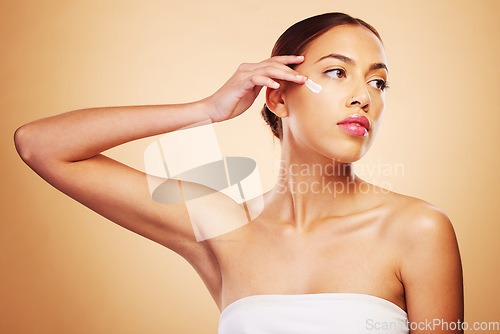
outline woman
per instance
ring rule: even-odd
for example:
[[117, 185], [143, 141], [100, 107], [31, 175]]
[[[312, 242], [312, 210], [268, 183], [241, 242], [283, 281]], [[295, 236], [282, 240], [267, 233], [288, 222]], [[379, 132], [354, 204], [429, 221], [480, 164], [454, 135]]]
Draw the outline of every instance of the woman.
[[[269, 59], [253, 64], [242, 64], [231, 78], [214, 94], [202, 100], [186, 104], [99, 108], [78, 110], [35, 121], [22, 126], [15, 133], [16, 148], [24, 161], [47, 182], [96, 212], [126, 228], [167, 247], [185, 258], [198, 272], [221, 311], [219, 333], [372, 333], [377, 332], [462, 333], [456, 325], [463, 320], [462, 270], [457, 243], [451, 223], [443, 212], [427, 202], [385, 190], [365, 182], [354, 174], [352, 164], [363, 156], [372, 144], [383, 114], [388, 72], [384, 48], [377, 31], [365, 22], [341, 13], [329, 13], [309, 18], [290, 27], [278, 40]], [[152, 201], [144, 174], [101, 154], [105, 150], [130, 141], [169, 132], [204, 121], [221, 122], [238, 116], [251, 106], [262, 87], [266, 87], [266, 105], [261, 113], [282, 145], [281, 169], [275, 187], [263, 195], [264, 207], [261, 213], [248, 224], [227, 233], [197, 242], [185, 204], [162, 204]], [[312, 173], [319, 165], [324, 173]]]

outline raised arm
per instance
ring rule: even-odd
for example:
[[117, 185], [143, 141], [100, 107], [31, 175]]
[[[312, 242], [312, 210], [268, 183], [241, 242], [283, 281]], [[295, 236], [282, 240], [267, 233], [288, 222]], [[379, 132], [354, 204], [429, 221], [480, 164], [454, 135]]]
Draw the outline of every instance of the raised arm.
[[173, 105], [136, 106], [81, 109], [27, 123], [16, 130], [14, 137], [16, 148], [21, 157], [33, 170], [50, 184], [89, 208], [121, 226], [163, 245], [176, 252], [190, 262], [200, 275], [215, 299], [221, 284], [216, 258], [205, 242], [197, 242], [184, 204], [160, 204], [152, 201], [145, 174], [101, 154], [105, 150], [137, 139], [166, 133], [205, 120], [217, 122], [233, 118], [249, 108], [263, 86], [274, 88], [274, 80], [285, 80], [303, 83], [306, 79], [297, 77], [295, 72], [285, 64], [302, 62], [301, 58], [290, 56], [272, 58], [259, 63], [242, 65], [230, 79], [213, 95], [197, 102]]

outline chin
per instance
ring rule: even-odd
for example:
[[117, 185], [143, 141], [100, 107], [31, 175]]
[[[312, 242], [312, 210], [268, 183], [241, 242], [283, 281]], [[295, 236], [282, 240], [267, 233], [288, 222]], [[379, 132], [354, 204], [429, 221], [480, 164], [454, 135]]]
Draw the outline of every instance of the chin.
[[353, 163], [361, 159], [363, 155], [351, 155], [343, 154], [341, 155], [335, 155], [330, 158], [333, 160], [343, 163]]
[[344, 163], [351, 163], [355, 162], [359, 160], [365, 155], [368, 150], [367, 143], [362, 143], [354, 141], [340, 141], [338, 140], [334, 141], [332, 140], [330, 145], [324, 147], [321, 151], [325, 152], [322, 154], [333, 160]]
[[344, 149], [337, 147], [329, 147], [324, 149], [316, 150], [321, 154], [329, 159], [337, 162], [346, 163], [351, 163], [355, 162], [359, 160], [364, 156], [364, 152], [360, 147], [356, 148]]

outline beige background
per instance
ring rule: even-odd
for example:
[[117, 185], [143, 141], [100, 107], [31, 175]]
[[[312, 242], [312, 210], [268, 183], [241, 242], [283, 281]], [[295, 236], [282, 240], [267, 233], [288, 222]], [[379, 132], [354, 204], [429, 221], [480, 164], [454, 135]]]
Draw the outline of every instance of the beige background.
[[[398, 192], [424, 199], [445, 211], [454, 223], [463, 259], [467, 321], [500, 321], [499, 252], [500, 227], [497, 191], [500, 187], [498, 145], [500, 70], [499, 22], [500, 1], [259, 1], [156, 1], [66, 0], [28, 1], [3, 0], [0, 4], [0, 92], [2, 165], [0, 254], [0, 333], [217, 333], [219, 311], [195, 272], [184, 259], [169, 250], [115, 225], [48, 185], [21, 161], [14, 150], [13, 133], [17, 127], [32, 120], [86, 107], [174, 103], [191, 101], [211, 94], [233, 73], [239, 63], [260, 61], [268, 56], [276, 38], [291, 24], [306, 17], [329, 11], [343, 11], [366, 20], [378, 29], [386, 45], [390, 71], [386, 113], [375, 144], [358, 165], [381, 169], [364, 177]], [[252, 109], [240, 118], [216, 127], [224, 154], [248, 156], [257, 160], [265, 189], [272, 185], [279, 148], [273, 141], [258, 112], [263, 102], [262, 94]], [[143, 171], [143, 150], [153, 139], [148, 138], [109, 150], [109, 155]]]

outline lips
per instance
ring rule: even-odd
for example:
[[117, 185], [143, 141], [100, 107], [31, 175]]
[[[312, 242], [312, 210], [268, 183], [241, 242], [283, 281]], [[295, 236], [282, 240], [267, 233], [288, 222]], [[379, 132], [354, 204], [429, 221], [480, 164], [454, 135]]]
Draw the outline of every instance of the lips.
[[353, 135], [360, 136], [367, 136], [370, 129], [370, 123], [367, 117], [357, 114], [353, 114], [343, 120], [337, 124], [340, 128], [349, 133]]

